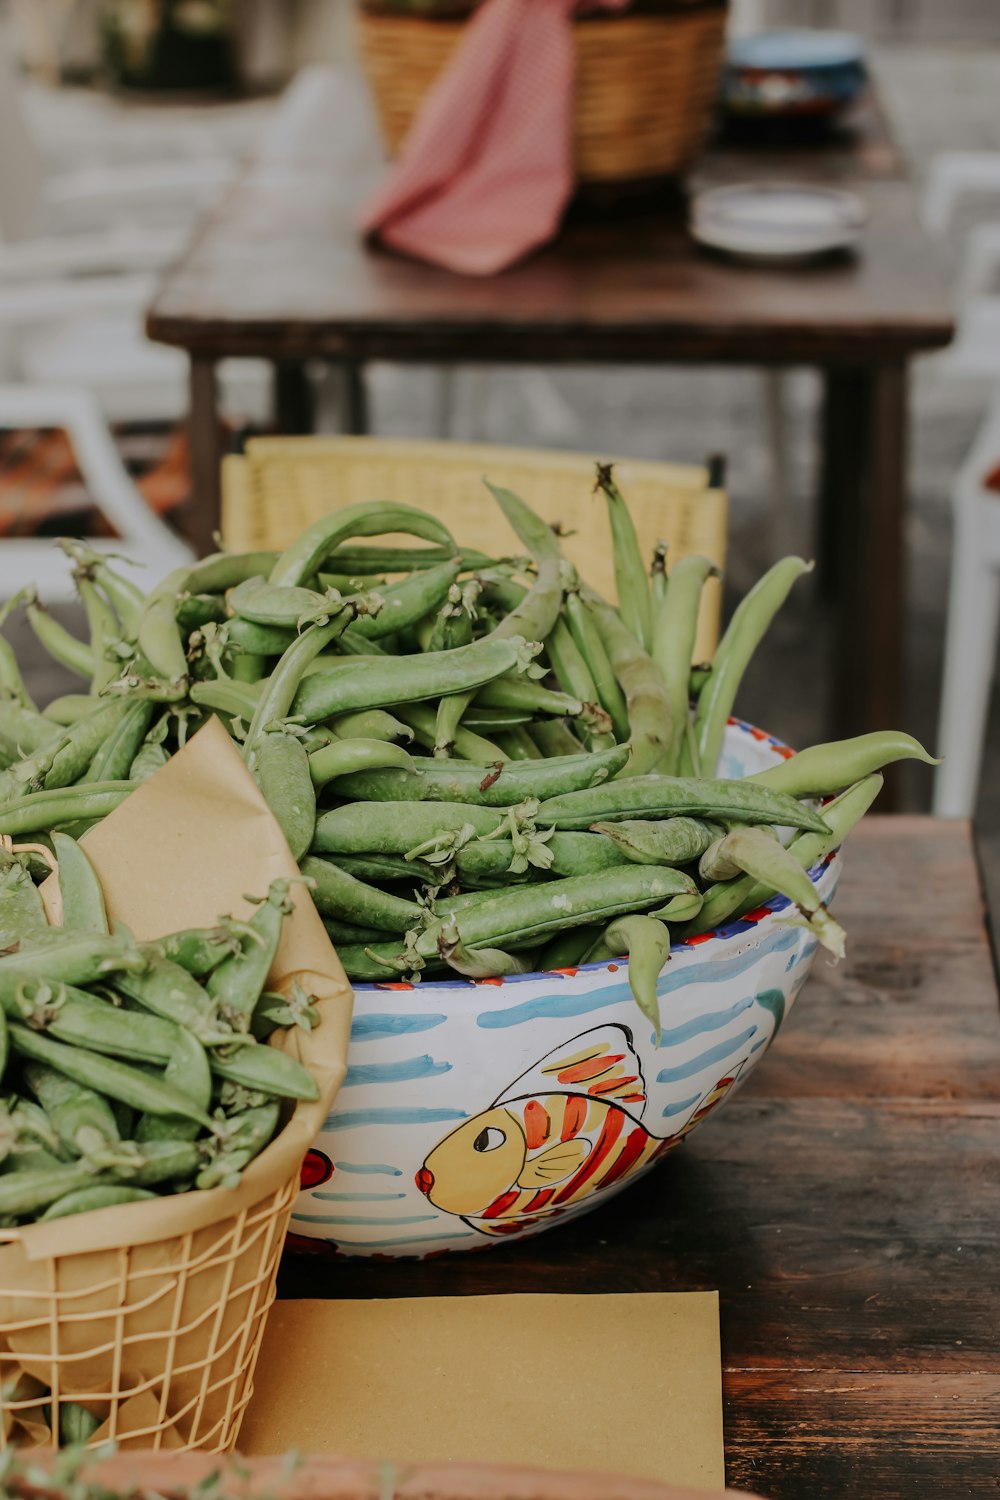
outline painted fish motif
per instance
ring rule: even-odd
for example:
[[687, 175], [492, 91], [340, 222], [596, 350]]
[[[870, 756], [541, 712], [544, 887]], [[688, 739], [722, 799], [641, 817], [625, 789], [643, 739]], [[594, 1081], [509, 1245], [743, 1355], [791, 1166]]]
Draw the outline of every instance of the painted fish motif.
[[645, 1084], [629, 1027], [612, 1023], [581, 1034], [553, 1051], [510, 1085], [490, 1108], [449, 1133], [429, 1154], [416, 1176], [417, 1185], [435, 1207], [460, 1217], [476, 1230], [491, 1236], [515, 1235], [542, 1219], [564, 1213], [589, 1196], [620, 1182], [624, 1177], [674, 1148], [720, 1101], [735, 1082], [747, 1059], [728, 1073], [700, 1100], [681, 1128], [666, 1138], [654, 1136], [640, 1121], [646, 1102]]

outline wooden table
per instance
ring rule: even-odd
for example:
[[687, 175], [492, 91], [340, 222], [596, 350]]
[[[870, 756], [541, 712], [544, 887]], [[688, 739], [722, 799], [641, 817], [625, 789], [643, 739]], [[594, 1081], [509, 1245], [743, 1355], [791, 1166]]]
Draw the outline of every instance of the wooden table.
[[703, 158], [694, 185], [760, 176], [849, 185], [864, 198], [871, 218], [860, 254], [779, 271], [733, 263], [699, 250], [686, 232], [683, 205], [665, 196], [617, 214], [582, 215], [568, 224], [558, 241], [518, 267], [491, 278], [464, 277], [362, 246], [356, 234], [357, 207], [371, 184], [346, 182], [331, 168], [323, 143], [329, 135], [303, 121], [292, 143], [250, 169], [164, 284], [147, 318], [150, 337], [186, 349], [191, 357], [192, 448], [197, 501], [196, 540], [207, 548], [218, 522], [220, 437], [216, 400], [215, 364], [226, 355], [267, 357], [279, 370], [278, 419], [287, 431], [308, 426], [303, 361], [316, 357], [343, 362], [349, 378], [349, 427], [365, 429], [363, 370], [365, 362], [674, 363], [819, 367], [825, 379], [820, 555], [840, 604], [833, 720], [841, 733], [900, 723], [906, 473], [907, 369], [913, 355], [948, 343], [952, 322], [933, 259], [915, 221], [913, 196], [877, 111], [870, 104], [856, 131], [832, 149], [794, 152], [720, 146]]
[[1000, 1016], [980, 884], [968, 826], [918, 817], [874, 817], [852, 836], [837, 910], [849, 933], [849, 959], [835, 970], [820, 959], [778, 1042], [742, 1092], [655, 1173], [608, 1205], [571, 1225], [508, 1248], [420, 1264], [337, 1261], [327, 1253], [285, 1257], [280, 1295], [360, 1297], [538, 1291], [619, 1292], [720, 1289], [728, 1482], [781, 1500], [951, 1500], [998, 1495], [1000, 1464]]

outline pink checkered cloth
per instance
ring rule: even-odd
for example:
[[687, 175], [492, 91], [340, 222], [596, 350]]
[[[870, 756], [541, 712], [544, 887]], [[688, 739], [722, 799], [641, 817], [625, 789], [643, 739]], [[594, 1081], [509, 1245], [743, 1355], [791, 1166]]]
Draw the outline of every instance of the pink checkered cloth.
[[388, 178], [363, 211], [363, 232], [403, 253], [470, 275], [490, 275], [510, 265], [555, 235], [574, 182], [572, 161], [575, 60], [571, 17], [582, 9], [624, 9], [631, 0], [486, 0], [470, 20], [450, 62], [425, 99]]

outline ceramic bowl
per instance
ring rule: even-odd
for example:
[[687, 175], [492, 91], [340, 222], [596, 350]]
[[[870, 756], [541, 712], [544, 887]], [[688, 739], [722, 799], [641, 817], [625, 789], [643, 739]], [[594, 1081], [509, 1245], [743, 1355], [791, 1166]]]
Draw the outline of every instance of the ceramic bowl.
[[[625, 963], [601, 962], [570, 970], [475, 982], [463, 980], [357, 986], [346, 1081], [303, 1167], [303, 1187], [292, 1214], [292, 1235], [324, 1240], [346, 1255], [408, 1257], [481, 1248], [542, 1231], [603, 1203], [675, 1147], [745, 1081], [773, 1041], [810, 970], [816, 942], [804, 929], [781, 921], [789, 902], [778, 899], [715, 932], [675, 945], [659, 982], [664, 1030], [660, 1045], [630, 996]], [[744, 776], [791, 753], [752, 725], [730, 720], [718, 774]], [[832, 898], [840, 872], [836, 854], [810, 872], [825, 900]]]
[[865, 80], [864, 46], [861, 38], [849, 33], [802, 29], [767, 32], [739, 39], [730, 44], [722, 84], [723, 105], [731, 115], [774, 118], [832, 116], [846, 108], [857, 96]]

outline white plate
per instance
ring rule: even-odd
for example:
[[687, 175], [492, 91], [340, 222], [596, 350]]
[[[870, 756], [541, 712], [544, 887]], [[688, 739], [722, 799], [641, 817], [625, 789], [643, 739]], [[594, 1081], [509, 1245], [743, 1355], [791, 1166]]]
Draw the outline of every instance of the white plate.
[[853, 194], [840, 190], [785, 184], [752, 184], [711, 190], [697, 196], [692, 203], [690, 225], [692, 235], [702, 244], [737, 255], [776, 261], [803, 258], [853, 246], [859, 237], [866, 217], [864, 204]]

